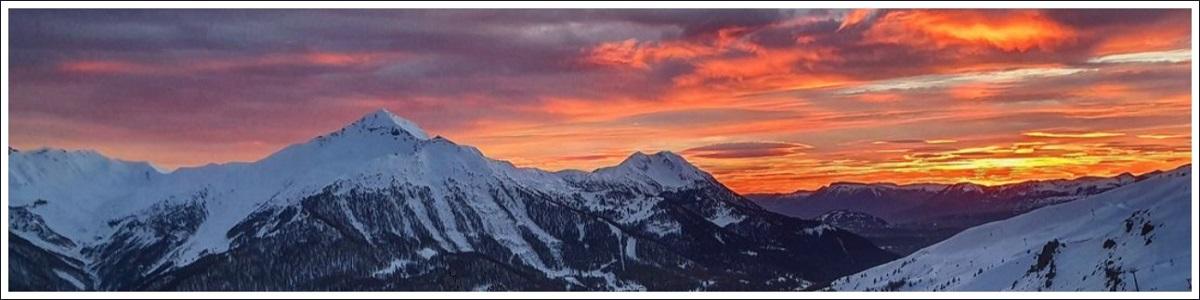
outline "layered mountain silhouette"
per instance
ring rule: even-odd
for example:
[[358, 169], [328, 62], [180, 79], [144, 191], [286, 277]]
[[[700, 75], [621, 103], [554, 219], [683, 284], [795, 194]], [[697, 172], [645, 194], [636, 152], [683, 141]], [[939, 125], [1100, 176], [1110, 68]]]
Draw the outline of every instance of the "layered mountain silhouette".
[[813, 191], [800, 191], [778, 194], [752, 194], [747, 196], [765, 209], [790, 216], [825, 220], [829, 223], [860, 223], [840, 227], [864, 236], [885, 249], [904, 255], [938, 242], [971, 227], [1016, 216], [1041, 207], [1070, 202], [1096, 195], [1155, 176], [1158, 172], [1136, 175], [1126, 173], [1111, 177], [1083, 177], [1071, 179], [1039, 180], [992, 186], [987, 186], [970, 183], [944, 184], [910, 184], [837, 182]]

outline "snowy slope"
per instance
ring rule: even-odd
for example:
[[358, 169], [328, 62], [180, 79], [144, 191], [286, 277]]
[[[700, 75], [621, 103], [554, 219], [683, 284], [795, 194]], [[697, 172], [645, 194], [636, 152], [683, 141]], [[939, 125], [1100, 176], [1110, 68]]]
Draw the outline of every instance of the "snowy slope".
[[[12, 222], [31, 222], [28, 226], [46, 226], [74, 241], [86, 241], [104, 237], [112, 232], [105, 226], [98, 224], [97, 220], [129, 212], [113, 212], [112, 208], [138, 188], [149, 185], [162, 178], [163, 174], [148, 163], [123, 161], [107, 158], [94, 151], [86, 150], [71, 151], [58, 149], [40, 149], [31, 151], [9, 151], [10, 174], [9, 181], [10, 194], [9, 207], [22, 207], [30, 212], [46, 217], [37, 219], [13, 218]], [[65, 246], [54, 250], [65, 253], [73, 253], [80, 249]], [[27, 231], [13, 230], [14, 234], [25, 235]]]
[[830, 285], [833, 290], [978, 291], [1021, 290], [1089, 291], [1104, 290], [1182, 291], [1191, 289], [1190, 269], [1192, 256], [1189, 243], [1194, 236], [1190, 225], [1192, 176], [1189, 165], [1151, 176], [1144, 180], [1080, 200], [1042, 208], [1008, 219], [975, 227], [906, 257], [835, 281]]

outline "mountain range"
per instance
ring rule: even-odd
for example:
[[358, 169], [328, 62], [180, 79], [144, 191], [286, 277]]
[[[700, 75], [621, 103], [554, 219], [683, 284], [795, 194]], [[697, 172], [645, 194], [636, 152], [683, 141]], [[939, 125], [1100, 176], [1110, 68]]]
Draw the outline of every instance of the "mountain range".
[[839, 220], [852, 219], [859, 223], [841, 227], [869, 238], [878, 245], [890, 251], [905, 255], [945, 239], [963, 230], [982, 224], [1005, 219], [1043, 207], [1082, 199], [1155, 176], [1158, 172], [1136, 175], [1125, 173], [1110, 177], [1089, 176], [1072, 179], [1039, 180], [991, 186], [968, 183], [946, 184], [910, 184], [837, 182], [813, 191], [804, 190], [779, 194], [750, 194], [746, 196], [765, 209], [795, 217], [821, 219], [836, 225]]
[[912, 184], [837, 182], [813, 191], [802, 190], [790, 193], [774, 194], [747, 194], [757, 203], [775, 211], [803, 218], [814, 218], [833, 210], [851, 210], [870, 214], [895, 223], [905, 223], [974, 214], [1023, 212], [1047, 205], [1065, 202], [1096, 194], [1137, 181], [1155, 173], [1138, 176], [1126, 173], [1111, 177], [1083, 177], [1072, 179], [1038, 180], [1002, 185], [988, 186], [966, 182], [954, 184]]
[[726, 187], [673, 152], [634, 153], [618, 165], [590, 171], [547, 172], [487, 158], [478, 149], [428, 135], [413, 123], [381, 109], [331, 133], [287, 147], [256, 162], [215, 164], [164, 172], [147, 163], [112, 159], [95, 152], [46, 149], [29, 151], [9, 150], [9, 283], [12, 290], [200, 290], [205, 291], [356, 290], [802, 290], [898, 258], [856, 234], [821, 222], [772, 213]]

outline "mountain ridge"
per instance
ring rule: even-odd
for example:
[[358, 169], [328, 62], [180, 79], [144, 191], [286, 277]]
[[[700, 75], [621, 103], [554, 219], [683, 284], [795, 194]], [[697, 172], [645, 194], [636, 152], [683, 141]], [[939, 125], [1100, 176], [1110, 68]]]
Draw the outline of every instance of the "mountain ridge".
[[851, 183], [835, 183], [815, 191], [788, 194], [746, 195], [765, 209], [801, 218], [818, 218], [827, 213], [842, 210], [855, 211], [880, 218], [893, 226], [868, 228], [850, 228], [852, 232], [863, 235], [885, 249], [904, 255], [945, 239], [961, 231], [981, 224], [1013, 217], [1037, 208], [1073, 201], [1143, 180], [1163, 171], [1151, 171], [1136, 176], [1126, 172], [1112, 177], [1084, 176], [1068, 179], [1034, 180], [1002, 185], [989, 186], [967, 183], [940, 185], [941, 189], [931, 189], [934, 185], [921, 184], [899, 185], [892, 183], [873, 184]]
[[[24, 282], [23, 286], [58, 289], [81, 283], [89, 290], [361, 290], [458, 290], [482, 288], [508, 290], [718, 290], [741, 289], [792, 290], [868, 267], [895, 257], [853, 234], [812, 221], [795, 219], [765, 211], [673, 153], [633, 153], [624, 163], [590, 172], [553, 173], [487, 158], [477, 149], [441, 137], [427, 138], [386, 111], [376, 111], [341, 129], [283, 149], [259, 161], [184, 169], [158, 175], [146, 182], [100, 184], [105, 190], [118, 191], [107, 197], [62, 198], [50, 191], [74, 191], [78, 183], [37, 182], [21, 187], [24, 206], [10, 206], [10, 212], [22, 211], [24, 229], [9, 232], [45, 249], [29, 252], [30, 261], [48, 261], [57, 253], [81, 262], [77, 270], [59, 274], [28, 265], [13, 267], [29, 274], [59, 275], [60, 282]], [[74, 202], [100, 203], [106, 208], [85, 218], [65, 220], [61, 212], [75, 208]], [[123, 177], [126, 173], [99, 169], [91, 178]], [[70, 243], [42, 243], [63, 235]]]
[[[872, 197], [891, 197], [906, 198], [902, 196], [881, 195], [884, 192], [923, 192], [914, 199], [902, 200], [898, 203], [936, 200], [938, 195], [953, 194], [946, 197], [952, 200], [962, 200], [961, 194], [977, 194], [997, 192], [1020, 193], [1022, 188], [1034, 191], [1072, 193], [1071, 189], [1082, 189], [1087, 190], [1097, 185], [1101, 188], [1089, 194], [1093, 194], [1106, 189], [1138, 181], [1163, 170], [1155, 170], [1136, 175], [1125, 172], [1110, 177], [1096, 176], [1081, 176], [1072, 178], [1031, 180], [997, 185], [984, 185], [968, 182], [949, 184], [922, 183], [900, 184], [885, 182], [870, 183], [852, 182], [836, 182], [815, 190], [799, 190], [794, 192], [782, 193], [746, 194], [747, 197], [778, 212], [803, 217], [816, 217], [825, 212], [840, 209], [861, 210], [884, 217], [890, 221], [901, 222], [912, 220], [903, 220], [894, 216], [894, 212], [882, 213], [851, 206], [834, 206], [822, 211], [808, 211], [800, 213], [790, 212], [788, 206], [813, 206], [813, 197], [827, 197], [831, 194], [842, 193], [870, 193]], [[987, 195], [976, 195], [966, 199], [982, 197]]]
[[874, 182], [856, 181], [838, 181], [823, 185], [815, 189], [799, 189], [788, 192], [776, 192], [744, 193], [748, 197], [753, 197], [762, 198], [771, 197], [806, 196], [821, 190], [837, 186], [857, 186], [887, 188], [898, 189], [908, 189], [931, 188], [942, 189], [956, 185], [973, 185], [988, 188], [1026, 184], [1050, 182], [1113, 178], [1137, 178], [1146, 176], [1163, 170], [1155, 170], [1136, 175], [1130, 172], [1122, 172], [1118, 174], [1110, 176], [1103, 176], [1089, 175], [1072, 177], [1045, 179], [1036, 179], [1000, 184], [989, 185], [977, 183], [969, 181], [962, 181], [951, 183], [919, 182], [907, 183], [902, 184], [894, 182], [878, 181]]

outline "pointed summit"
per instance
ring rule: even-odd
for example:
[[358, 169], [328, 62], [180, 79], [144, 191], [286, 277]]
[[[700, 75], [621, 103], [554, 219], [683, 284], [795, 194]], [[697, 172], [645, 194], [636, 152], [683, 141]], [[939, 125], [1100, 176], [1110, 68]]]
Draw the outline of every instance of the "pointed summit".
[[346, 129], [352, 128], [369, 131], [385, 130], [396, 129], [392, 132], [396, 134], [402, 131], [418, 139], [425, 140], [429, 139], [428, 135], [418, 126], [415, 123], [394, 114], [386, 109], [382, 108], [364, 116], [346, 127]]
[[385, 109], [378, 109], [366, 115], [334, 132], [314, 138], [308, 142], [291, 145], [275, 153], [263, 160], [265, 164], [277, 168], [292, 169], [302, 165], [306, 169], [312, 168], [311, 164], [299, 163], [306, 161], [318, 161], [347, 163], [351, 162], [360, 163], [370, 158], [401, 153], [410, 153], [416, 150], [421, 143], [430, 140], [427, 134], [414, 123], [396, 115]]

